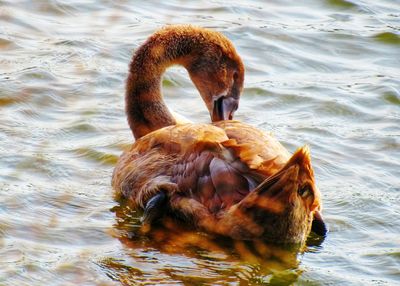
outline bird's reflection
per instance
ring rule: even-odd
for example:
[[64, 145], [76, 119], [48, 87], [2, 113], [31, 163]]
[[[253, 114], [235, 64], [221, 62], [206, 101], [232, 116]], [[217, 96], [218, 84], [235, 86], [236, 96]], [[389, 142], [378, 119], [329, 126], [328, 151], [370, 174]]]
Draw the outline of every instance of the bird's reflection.
[[[221, 237], [214, 236], [193, 230], [179, 222], [167, 217], [150, 229], [142, 229], [140, 221], [141, 213], [132, 209], [122, 202], [111, 210], [116, 213], [116, 222], [112, 233], [123, 245], [127, 255], [135, 261], [137, 253], [145, 253], [150, 250], [157, 253], [161, 256], [168, 255], [172, 260], [174, 256], [184, 257], [196, 266], [192, 269], [183, 270], [171, 265], [162, 267], [164, 283], [152, 281], [148, 276], [144, 281], [145, 271], [139, 267], [133, 267], [124, 261], [107, 260], [103, 262], [103, 266], [107, 267], [109, 275], [120, 282], [124, 280], [124, 285], [134, 285], [138, 282], [147, 282], [160, 284], [164, 284], [170, 277], [185, 284], [190, 275], [190, 283], [217, 283], [213, 280], [209, 281], [204, 277], [191, 273], [201, 271], [212, 272], [213, 279], [227, 282], [235, 279], [246, 284], [251, 282], [265, 284], [275, 284], [274, 281], [281, 285], [289, 285], [297, 280], [302, 271], [299, 267], [299, 255], [307, 249], [307, 245], [276, 245], [260, 241], [242, 241]], [[147, 258], [147, 263], [160, 263], [160, 260]], [[322, 242], [313, 236], [312, 245], [317, 245]], [[200, 269], [205, 267], [210, 267], [210, 260], [213, 263], [211, 269]], [[177, 271], [185, 273], [177, 276]]]

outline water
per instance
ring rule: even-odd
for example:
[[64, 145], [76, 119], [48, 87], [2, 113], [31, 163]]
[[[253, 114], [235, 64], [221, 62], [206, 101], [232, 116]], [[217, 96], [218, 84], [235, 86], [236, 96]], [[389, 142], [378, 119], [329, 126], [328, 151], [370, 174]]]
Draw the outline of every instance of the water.
[[[146, 1], [2, 1], [0, 6], [0, 285], [136, 285], [141, 283], [199, 285], [254, 285], [400, 285], [400, 1], [334, 0], [276, 1]], [[124, 83], [132, 51], [152, 32], [166, 23], [192, 23], [221, 31], [233, 41], [246, 66], [245, 89], [236, 118], [273, 133], [292, 152], [303, 144], [310, 144], [317, 179], [324, 203], [324, 214], [331, 231], [325, 241], [312, 244], [301, 253], [265, 245], [250, 246], [240, 242], [210, 240], [203, 234], [190, 233], [174, 228], [152, 239], [132, 235], [138, 226], [138, 217], [113, 199], [109, 180], [119, 153], [133, 141], [124, 113]], [[165, 74], [164, 93], [169, 107], [196, 122], [210, 121], [206, 109], [184, 70], [175, 67]]]

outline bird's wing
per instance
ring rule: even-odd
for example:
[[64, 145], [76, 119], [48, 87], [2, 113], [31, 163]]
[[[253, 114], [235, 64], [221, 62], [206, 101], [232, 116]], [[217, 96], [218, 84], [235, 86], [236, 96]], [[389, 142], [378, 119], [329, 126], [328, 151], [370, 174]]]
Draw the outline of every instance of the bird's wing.
[[220, 121], [213, 124], [223, 129], [230, 140], [223, 144], [224, 146], [232, 149], [242, 162], [246, 163], [250, 168], [259, 172], [266, 176], [270, 176], [280, 170], [290, 158], [289, 152], [285, 149], [279, 141], [271, 135], [252, 126], [236, 121]]
[[[116, 168], [113, 181], [132, 182], [122, 188], [124, 196], [139, 198], [139, 205], [143, 206], [149, 198], [161, 188], [166, 189], [180, 197], [191, 198], [203, 205], [212, 213], [228, 208], [241, 200], [264, 179], [282, 166], [285, 162], [287, 151], [273, 138], [248, 125], [232, 121], [221, 124], [185, 124], [166, 127], [153, 132], [137, 140], [130, 150], [122, 156]], [[174, 184], [177, 188], [171, 188], [169, 184]]]

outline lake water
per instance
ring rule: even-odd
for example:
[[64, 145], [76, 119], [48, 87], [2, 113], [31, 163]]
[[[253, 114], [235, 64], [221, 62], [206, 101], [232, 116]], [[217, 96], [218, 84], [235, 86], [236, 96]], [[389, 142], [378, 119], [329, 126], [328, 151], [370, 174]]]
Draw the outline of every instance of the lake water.
[[[188, 285], [400, 285], [400, 4], [399, 0], [209, 1], [24, 1], [0, 0], [0, 285]], [[300, 252], [263, 245], [256, 246], [236, 241], [214, 241], [205, 235], [172, 228], [152, 238], [136, 236], [139, 217], [113, 199], [110, 183], [113, 168], [120, 153], [133, 141], [124, 112], [124, 84], [132, 52], [156, 29], [168, 23], [191, 23], [221, 31], [233, 41], [246, 66], [245, 89], [235, 118], [273, 133], [291, 152], [305, 144], [310, 144], [317, 182], [322, 194], [325, 218], [331, 230], [325, 240], [312, 243]], [[209, 122], [209, 114], [183, 68], [172, 68], [164, 78], [164, 95], [170, 108], [196, 122]]]

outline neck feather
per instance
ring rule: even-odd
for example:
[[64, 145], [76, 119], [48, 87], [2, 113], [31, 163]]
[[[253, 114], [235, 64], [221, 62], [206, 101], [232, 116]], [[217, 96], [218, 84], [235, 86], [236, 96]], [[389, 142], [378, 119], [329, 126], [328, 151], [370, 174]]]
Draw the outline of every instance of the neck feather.
[[133, 58], [130, 67], [130, 72], [127, 80], [126, 95], [126, 110], [129, 124], [135, 138], [137, 139], [155, 130], [168, 126], [176, 124], [176, 121], [168, 109], [163, 99], [161, 91], [162, 79], [162, 75], [169, 66], [176, 64], [187, 66], [189, 61], [189, 56], [195, 46], [195, 35], [188, 33], [177, 33], [176, 29], [166, 30], [155, 34], [151, 37], [138, 49]]
[[135, 140], [153, 131], [163, 127], [176, 124], [175, 120], [169, 111], [162, 97], [161, 90], [162, 75], [166, 67], [165, 60], [156, 62], [151, 56], [146, 55], [146, 51], [140, 49], [133, 59], [130, 69], [130, 73], [127, 80], [126, 97], [126, 111], [129, 124], [135, 138]]

